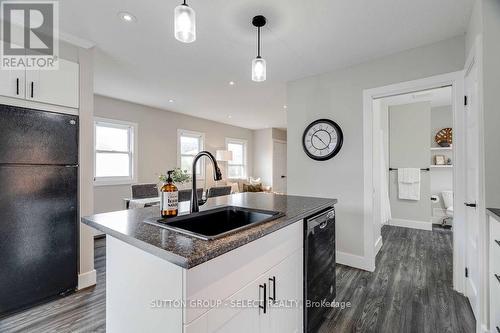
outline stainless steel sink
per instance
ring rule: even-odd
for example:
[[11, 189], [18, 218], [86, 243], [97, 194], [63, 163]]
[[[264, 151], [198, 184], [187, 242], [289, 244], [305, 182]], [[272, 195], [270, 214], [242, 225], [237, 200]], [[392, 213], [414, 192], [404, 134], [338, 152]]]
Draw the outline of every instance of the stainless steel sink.
[[210, 240], [217, 239], [232, 233], [266, 222], [282, 217], [284, 214], [277, 211], [269, 211], [254, 209], [231, 206], [222, 207], [172, 218], [155, 220], [146, 220], [145, 222], [205, 240]]

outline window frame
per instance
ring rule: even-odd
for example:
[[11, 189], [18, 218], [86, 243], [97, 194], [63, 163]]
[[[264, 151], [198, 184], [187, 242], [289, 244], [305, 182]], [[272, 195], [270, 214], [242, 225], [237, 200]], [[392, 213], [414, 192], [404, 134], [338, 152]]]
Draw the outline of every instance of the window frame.
[[[181, 154], [181, 136], [191, 137], [197, 138], [199, 141], [200, 147], [199, 151], [203, 151], [205, 143], [205, 133], [189, 130], [181, 129], [177, 129], [177, 167], [181, 169], [181, 160], [182, 156], [196, 156], [189, 154]], [[205, 159], [202, 159], [199, 161], [200, 165], [200, 172], [197, 176], [197, 179], [205, 179]], [[188, 170], [188, 173], [191, 174], [192, 170]]]
[[[94, 117], [93, 132], [93, 178], [94, 186], [123, 185], [128, 185], [136, 183], [138, 170], [137, 164], [138, 160], [137, 156], [138, 124], [136, 123], [113, 119], [108, 118]], [[97, 128], [99, 124], [106, 125], [102, 127], [128, 129], [128, 151], [126, 152], [129, 156], [129, 166], [130, 176], [126, 177], [121, 176], [101, 177], [97, 177], [96, 175], [97, 153], [126, 153], [110, 150], [97, 150], [96, 143]]]
[[[243, 146], [243, 164], [231, 164], [231, 160], [227, 162], [227, 178], [231, 180], [238, 180], [247, 179], [248, 177], [248, 141], [244, 139], [242, 139], [226, 137], [225, 140], [225, 148], [229, 151], [228, 147], [230, 143], [231, 144], [238, 144]], [[243, 167], [244, 174], [239, 178], [228, 177], [230, 173], [229, 170], [231, 166], [238, 166]]]

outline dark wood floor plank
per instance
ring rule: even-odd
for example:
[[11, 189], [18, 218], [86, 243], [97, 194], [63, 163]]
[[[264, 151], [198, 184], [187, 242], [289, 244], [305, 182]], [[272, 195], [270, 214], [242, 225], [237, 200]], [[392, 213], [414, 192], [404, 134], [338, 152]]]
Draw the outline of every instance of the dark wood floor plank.
[[364, 332], [391, 333], [422, 332], [426, 333], [457, 332], [472, 333], [475, 329], [475, 320], [467, 299], [452, 289], [452, 231], [439, 228], [432, 231], [427, 231], [388, 226], [382, 228], [383, 245], [376, 259], [376, 271], [371, 273], [339, 265], [337, 271], [337, 301], [351, 302], [353, 307], [342, 310], [334, 308], [328, 316], [329, 320], [320, 328], [320, 332]]

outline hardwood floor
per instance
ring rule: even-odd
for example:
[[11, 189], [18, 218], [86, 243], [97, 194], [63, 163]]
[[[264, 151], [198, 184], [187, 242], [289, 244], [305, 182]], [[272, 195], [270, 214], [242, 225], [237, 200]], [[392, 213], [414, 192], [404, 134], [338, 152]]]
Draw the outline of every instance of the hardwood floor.
[[[466, 298], [452, 290], [452, 234], [450, 230], [438, 229], [427, 231], [385, 226], [382, 231], [384, 244], [377, 258], [377, 270], [371, 273], [339, 265], [337, 269], [337, 301], [344, 301], [353, 304], [350, 308], [332, 310], [320, 331], [336, 333], [353, 332], [399, 333], [408, 332], [474, 332], [475, 321]], [[98, 239], [95, 244], [95, 263], [98, 285], [94, 288], [88, 289], [0, 320], [0, 332], [105, 332], [105, 239]]]
[[439, 228], [429, 231], [387, 226], [382, 228], [383, 246], [376, 259], [376, 271], [371, 273], [339, 265], [337, 269], [337, 301], [351, 302], [352, 306], [343, 310], [333, 309], [319, 332], [437, 332], [475, 332], [475, 320], [467, 299], [452, 289], [452, 231]]

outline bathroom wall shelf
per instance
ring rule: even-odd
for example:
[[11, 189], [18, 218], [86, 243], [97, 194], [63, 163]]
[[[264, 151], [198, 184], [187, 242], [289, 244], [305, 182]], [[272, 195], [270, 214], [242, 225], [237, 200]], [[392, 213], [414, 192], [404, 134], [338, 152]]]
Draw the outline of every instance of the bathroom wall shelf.
[[431, 149], [430, 147], [431, 151], [438, 151], [447, 150], [451, 150], [454, 148], [450, 147], [431, 147]]
[[444, 168], [453, 168], [453, 165], [431, 165], [430, 168], [437, 168], [435, 169]]

